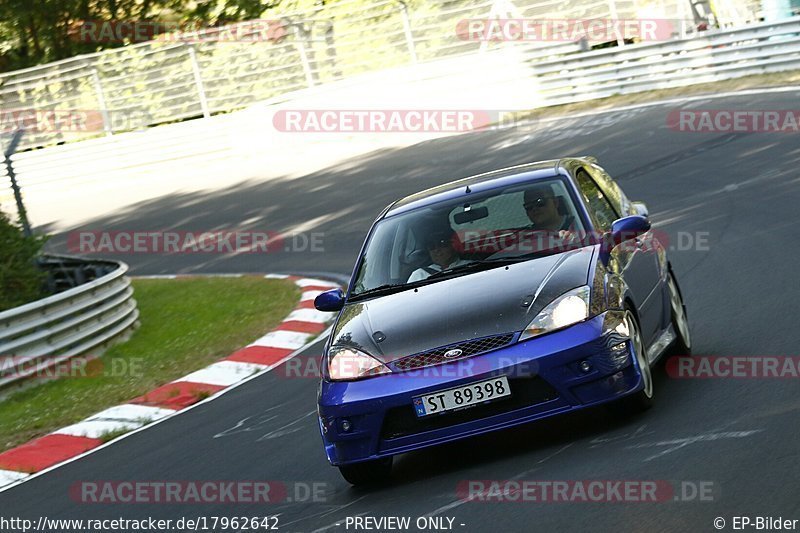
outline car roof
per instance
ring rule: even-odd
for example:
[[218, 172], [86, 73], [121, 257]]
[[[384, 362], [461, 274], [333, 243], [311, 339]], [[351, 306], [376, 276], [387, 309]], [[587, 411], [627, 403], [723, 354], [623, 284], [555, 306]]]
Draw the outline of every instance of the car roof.
[[466, 196], [472, 192], [480, 192], [504, 186], [558, 176], [559, 170], [567, 159], [553, 159], [508, 167], [479, 174], [453, 181], [404, 197], [388, 207], [384, 215], [386, 217], [440, 202]]

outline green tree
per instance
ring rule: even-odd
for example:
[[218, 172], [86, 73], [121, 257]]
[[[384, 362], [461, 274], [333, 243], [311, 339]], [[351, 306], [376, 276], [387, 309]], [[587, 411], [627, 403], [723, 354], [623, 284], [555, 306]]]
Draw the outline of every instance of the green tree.
[[84, 21], [152, 21], [189, 22], [201, 26], [213, 26], [257, 18], [266, 10], [276, 7], [282, 0], [22, 0], [0, 0], [0, 71], [8, 71], [66, 58], [103, 49], [124, 46], [126, 42], [83, 42], [76, 37], [76, 28]]
[[45, 240], [43, 237], [25, 237], [19, 227], [11, 222], [5, 213], [0, 212], [0, 311], [21, 305], [35, 300], [44, 296], [44, 286], [45, 274], [37, 267], [36, 262]]

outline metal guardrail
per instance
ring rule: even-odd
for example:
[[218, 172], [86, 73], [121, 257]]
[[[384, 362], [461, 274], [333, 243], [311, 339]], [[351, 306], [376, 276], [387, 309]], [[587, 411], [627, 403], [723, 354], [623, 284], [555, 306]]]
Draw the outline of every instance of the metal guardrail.
[[33, 376], [46, 375], [49, 370], [120, 336], [134, 326], [138, 318], [138, 311], [129, 279], [125, 275], [129, 268], [125, 263], [112, 261], [84, 260], [63, 256], [50, 256], [45, 257], [47, 269], [53, 271], [52, 279], [65, 279], [63, 274], [77, 282], [97, 276], [96, 278], [53, 295], [0, 313], [0, 388]]
[[[294, 170], [302, 160], [320, 160], [320, 151], [349, 144], [351, 137], [361, 143], [368, 136], [348, 136], [280, 134], [272, 124], [273, 113], [280, 109], [416, 109], [421, 108], [519, 111], [627, 93], [682, 86], [800, 68], [800, 16], [779, 22], [758, 24], [732, 30], [715, 30], [699, 33], [692, 38], [637, 44], [582, 52], [578, 44], [565, 42], [543, 46], [539, 43], [506, 43], [510, 46], [365, 73], [268, 99], [246, 110], [125, 133], [14, 154], [11, 159], [33, 224], [81, 222], [74, 212], [64, 211], [73, 197], [77, 206], [89, 195], [102, 194], [105, 202], [118, 202], [89, 213], [96, 216], [134, 202], [107, 192], [138, 183], [128, 189], [136, 201], [150, 199], [200, 182], [214, 188], [223, 183], [233, 184], [257, 176], [270, 176], [275, 168]], [[0, 180], [0, 205], [10, 216], [16, 213], [7, 178]], [[389, 136], [371, 136], [370, 150], [390, 146]]]
[[553, 57], [532, 64], [532, 74], [538, 82], [543, 105], [556, 105], [622, 94], [677, 87], [800, 68], [800, 16], [778, 22], [760, 24], [734, 30], [720, 30], [708, 31], [691, 38], [654, 43], [642, 43], [629, 46]]
[[[303, 11], [285, 12], [279, 7], [267, 11], [261, 18], [283, 24], [287, 33], [279, 40], [251, 39], [251, 33], [258, 35], [263, 28], [248, 29], [248, 22], [225, 29], [216, 28], [190, 36], [189, 42], [167, 37], [8, 73], [0, 74], [0, 108], [62, 112], [72, 110], [87, 112], [88, 131], [55, 131], [48, 129], [28, 132], [20, 149], [43, 147], [146, 128], [154, 125], [230, 112], [255, 103], [300, 90], [391, 68], [494, 50], [509, 43], [468, 41], [457, 35], [458, 22], [467, 19], [505, 18], [560, 19], [639, 18], [638, 1], [627, 0], [379, 0], [368, 3], [346, 0], [332, 0]], [[688, 3], [684, 0], [661, 0], [658, 18], [689, 21]], [[217, 35], [236, 34], [240, 40], [220, 40]]]

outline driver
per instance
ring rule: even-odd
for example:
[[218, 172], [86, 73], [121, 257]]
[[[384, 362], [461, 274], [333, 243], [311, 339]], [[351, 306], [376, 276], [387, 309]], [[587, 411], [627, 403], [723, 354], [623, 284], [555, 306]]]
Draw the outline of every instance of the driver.
[[573, 217], [562, 213], [564, 209], [562, 197], [555, 195], [550, 185], [539, 185], [525, 190], [523, 207], [532, 224], [530, 228], [540, 231], [558, 232], [562, 239], [570, 229], [573, 223]]
[[534, 234], [524, 236], [524, 240], [530, 239], [530, 242], [525, 244], [536, 250], [547, 250], [572, 248], [581, 244], [579, 236], [575, 233], [574, 222], [574, 217], [567, 213], [564, 197], [556, 195], [550, 185], [535, 185], [525, 191], [523, 197], [523, 207], [531, 224], [526, 230], [532, 230]]
[[425, 246], [430, 256], [431, 264], [416, 270], [409, 276], [408, 283], [425, 279], [431, 275], [445, 269], [470, 263], [468, 261], [461, 259], [458, 253], [453, 246], [453, 241], [456, 235], [451, 231], [438, 231], [428, 235], [425, 240]]

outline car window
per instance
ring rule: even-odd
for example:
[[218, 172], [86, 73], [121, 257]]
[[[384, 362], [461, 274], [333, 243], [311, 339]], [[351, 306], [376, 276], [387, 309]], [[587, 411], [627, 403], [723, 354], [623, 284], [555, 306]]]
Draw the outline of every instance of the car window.
[[597, 230], [604, 232], [610, 231], [613, 221], [619, 218], [606, 197], [598, 186], [584, 169], [579, 169], [576, 174], [576, 179], [583, 198], [589, 208], [590, 214]]
[[[472, 194], [422, 207], [388, 217], [378, 222], [372, 231], [357, 270], [353, 291], [353, 295], [386, 285], [399, 285], [425, 278], [419, 270], [434, 271], [453, 265], [462, 265], [497, 258], [500, 253], [504, 260], [523, 260], [527, 256], [555, 253], [560, 251], [550, 237], [563, 229], [578, 235], [584, 233], [584, 228], [574, 202], [562, 178], [549, 178]], [[577, 247], [581, 243], [570, 243]]]
[[636, 211], [620, 187], [603, 168], [595, 164], [593, 164], [586, 167], [591, 176], [598, 185], [618, 215], [620, 217], [632, 214], [636, 214]]
[[464, 211], [463, 207], [460, 205], [451, 210], [448, 217], [452, 228], [457, 231], [464, 228], [477, 225], [483, 230], [495, 230], [525, 226], [530, 224], [523, 207], [523, 191], [490, 197], [481, 202], [474, 202], [470, 204], [471, 209], [485, 207], [488, 211], [489, 216], [476, 222], [467, 222], [460, 224], [455, 220], [456, 215]]

